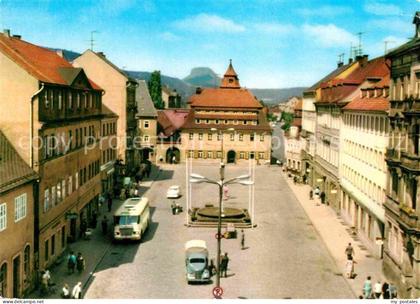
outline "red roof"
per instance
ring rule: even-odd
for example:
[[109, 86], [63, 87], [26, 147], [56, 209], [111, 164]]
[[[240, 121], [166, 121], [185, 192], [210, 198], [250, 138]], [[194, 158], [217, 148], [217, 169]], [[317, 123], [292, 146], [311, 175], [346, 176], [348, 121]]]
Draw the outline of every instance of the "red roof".
[[380, 98], [358, 98], [352, 101], [343, 108], [345, 110], [371, 111], [388, 111], [390, 107], [390, 103], [388, 99], [383, 97], [378, 97]]
[[190, 99], [191, 107], [206, 107], [225, 108], [229, 107], [234, 108], [262, 108], [262, 106], [252, 93], [249, 90], [241, 88], [239, 89], [217, 88], [207, 88], [203, 89], [201, 93], [193, 95]]
[[[40, 81], [48, 83], [64, 85], [69, 85], [60, 73], [60, 68], [74, 68], [71, 64], [63, 58], [59, 56], [56, 52], [30, 43], [22, 40], [20, 38], [10, 37], [4, 34], [0, 34], [0, 51], [24, 69], [34, 77]], [[93, 82], [89, 80], [92, 87], [99, 90], [102, 89]]]

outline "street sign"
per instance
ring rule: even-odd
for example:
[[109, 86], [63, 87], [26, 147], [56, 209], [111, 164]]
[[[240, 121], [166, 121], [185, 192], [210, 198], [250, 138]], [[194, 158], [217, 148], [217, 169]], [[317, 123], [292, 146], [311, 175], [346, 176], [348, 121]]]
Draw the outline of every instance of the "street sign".
[[221, 298], [221, 297], [223, 294], [223, 289], [220, 287], [214, 287], [213, 290], [213, 294], [215, 298]]
[[215, 236], [216, 239], [222, 239], [223, 238], [223, 234], [220, 234], [216, 233]]

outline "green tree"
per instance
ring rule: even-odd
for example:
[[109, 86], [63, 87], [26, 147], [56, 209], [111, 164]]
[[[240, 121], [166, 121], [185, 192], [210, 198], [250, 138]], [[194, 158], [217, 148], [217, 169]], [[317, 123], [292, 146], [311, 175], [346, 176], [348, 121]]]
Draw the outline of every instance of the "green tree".
[[150, 79], [148, 82], [148, 87], [151, 98], [154, 103], [156, 109], [163, 109], [164, 107], [164, 103], [162, 99], [162, 93], [161, 78], [160, 71], [153, 71], [151, 75]]
[[292, 113], [282, 112], [280, 121], [284, 122], [281, 128], [286, 131], [289, 129], [292, 123], [294, 116]]

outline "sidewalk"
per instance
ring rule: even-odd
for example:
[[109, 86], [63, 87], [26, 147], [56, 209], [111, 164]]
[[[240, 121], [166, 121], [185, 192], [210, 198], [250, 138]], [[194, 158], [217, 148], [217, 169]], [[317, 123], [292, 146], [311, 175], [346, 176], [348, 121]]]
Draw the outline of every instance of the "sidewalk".
[[[28, 295], [28, 298], [37, 299], [41, 298], [46, 299], [57, 299], [61, 298], [61, 291], [65, 283], [69, 285], [70, 293], [75, 285], [80, 281], [82, 284], [82, 296], [85, 292], [95, 274], [95, 270], [112, 245], [112, 231], [113, 227], [112, 220], [112, 213], [121, 205], [122, 201], [114, 198], [112, 206], [112, 212], [108, 212], [108, 208], [106, 203], [99, 208], [98, 223], [96, 228], [92, 230], [92, 234], [89, 240], [79, 238], [75, 243], [69, 243], [60, 264], [53, 266], [49, 268], [51, 275], [51, 281], [56, 284], [56, 292], [45, 296], [40, 294], [39, 289], [34, 291]], [[67, 254], [71, 251], [75, 252], [76, 257], [78, 252], [81, 252], [85, 260], [85, 268], [83, 272], [79, 274], [76, 269], [74, 274], [68, 274], [67, 265]], [[142, 191], [141, 196], [150, 188], [153, 182], [158, 176], [160, 171], [159, 167], [153, 166], [150, 177], [142, 180], [141, 186], [147, 188]], [[102, 235], [101, 220], [105, 214], [108, 219], [108, 235]]]
[[[372, 257], [361, 241], [357, 241], [352, 238], [349, 232], [349, 226], [346, 225], [331, 207], [320, 203], [319, 199], [315, 198], [312, 200], [309, 199], [309, 192], [311, 189], [309, 185], [298, 184], [294, 184], [292, 178], [288, 178], [286, 173], [283, 172], [282, 176], [286, 181], [322, 239], [331, 255], [335, 261], [338, 270], [343, 276], [355, 294], [355, 298], [363, 294], [362, 289], [367, 276], [371, 276], [372, 284], [376, 283], [378, 279], [382, 283], [387, 281], [382, 272], [382, 260]], [[354, 271], [357, 276], [353, 279], [348, 279], [345, 274], [345, 269], [346, 259], [345, 248], [351, 242], [355, 252], [354, 259], [356, 262], [354, 266]]]

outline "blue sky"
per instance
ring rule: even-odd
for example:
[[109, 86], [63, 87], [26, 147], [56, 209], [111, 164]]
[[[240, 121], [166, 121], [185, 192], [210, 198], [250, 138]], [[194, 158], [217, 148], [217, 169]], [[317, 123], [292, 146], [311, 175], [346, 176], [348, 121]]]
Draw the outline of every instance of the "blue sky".
[[210, 66], [217, 74], [223, 74], [231, 57], [242, 86], [254, 88], [279, 88], [311, 85], [335, 67], [340, 53], [344, 53], [347, 62], [351, 43], [358, 44], [357, 32], [362, 32], [363, 49], [371, 58], [384, 54], [384, 41], [390, 41], [388, 49], [406, 42], [414, 33], [412, 19], [416, 10], [420, 10], [420, 0], [401, 0], [397, 1], [369, 0], [326, 1], [312, 0], [150, 0], [42, 0], [38, 1], [24, 0], [0, 0], [0, 27], [11, 29], [12, 34], [21, 34], [24, 40], [44, 46], [63, 48], [81, 52], [88, 48], [91, 31], [98, 31], [94, 35], [96, 42], [94, 50], [104, 52], [111, 61], [123, 68], [133, 70], [160, 70], [164, 74], [181, 78], [187, 76], [191, 68], [199, 66]]

